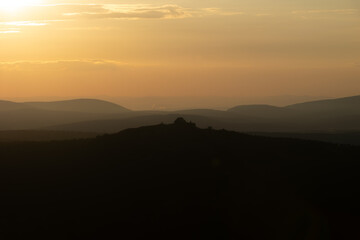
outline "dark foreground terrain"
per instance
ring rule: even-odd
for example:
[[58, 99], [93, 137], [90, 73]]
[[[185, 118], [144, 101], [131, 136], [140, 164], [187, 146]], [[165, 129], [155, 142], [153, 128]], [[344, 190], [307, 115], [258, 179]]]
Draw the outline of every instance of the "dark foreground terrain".
[[359, 188], [360, 148], [350, 146], [300, 140], [251, 136], [223, 130], [201, 129], [178, 119], [176, 124], [152, 126], [126, 130], [116, 134], [99, 137], [95, 139], [51, 142], [0, 143], [0, 207], [0, 237], [4, 239], [33, 237], [51, 239], [169, 239], [173, 240], [208, 239], [296, 239], [360, 239], [358, 228], [360, 221]]

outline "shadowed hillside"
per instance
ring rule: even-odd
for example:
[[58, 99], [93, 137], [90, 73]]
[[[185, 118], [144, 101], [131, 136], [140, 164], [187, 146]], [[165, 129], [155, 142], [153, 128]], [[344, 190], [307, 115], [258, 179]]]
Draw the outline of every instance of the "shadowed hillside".
[[299, 111], [305, 111], [315, 113], [313, 112], [320, 113], [326, 113], [326, 112], [335, 114], [339, 114], [354, 115], [354, 114], [359, 115], [360, 113], [360, 96], [355, 96], [351, 97], [342, 98], [334, 99], [322, 100], [318, 101], [308, 102], [288, 106], [287, 108]]
[[0, 131], [9, 130], [24, 130], [45, 128], [49, 126], [65, 124], [77, 122], [112, 118], [120, 118], [124, 115], [133, 113], [130, 111], [118, 105], [106, 101], [87, 99], [80, 99], [76, 100], [53, 102], [17, 103], [5, 101], [0, 101]]
[[146, 125], [154, 125], [160, 122], [169, 124], [173, 122], [177, 117], [185, 117], [190, 120], [198, 123], [198, 125], [202, 127], [213, 126], [221, 128], [225, 126], [224, 122], [207, 117], [195, 115], [177, 114], [167, 114], [163, 113], [161, 114], [157, 114], [143, 115], [132, 117], [126, 117], [119, 119], [111, 119], [88, 121], [67, 124], [56, 126], [52, 126], [47, 129], [58, 131], [77, 131], [88, 132], [111, 133], [115, 133], [128, 128], [135, 128]]
[[[85, 99], [55, 102], [33, 103], [22, 103], [0, 102], [0, 130], [31, 130], [38, 129], [79, 132], [79, 131], [92, 132], [114, 133], [127, 128], [155, 124], [159, 122], [170, 123], [172, 116], [185, 117], [190, 120], [198, 123], [200, 127], [212, 126], [216, 129], [224, 129], [241, 132], [296, 133], [310, 134], [315, 133], [340, 134], [344, 132], [350, 133], [360, 131], [360, 97], [356, 97], [311, 102], [284, 107], [278, 107], [266, 105], [254, 105], [238, 106], [225, 111], [206, 109], [190, 109], [172, 112], [150, 111], [130, 111], [118, 105], [100, 100], [89, 100]], [[358, 142], [352, 136], [350, 141], [345, 140], [340, 142]]]
[[262, 117], [267, 117], [271, 118], [280, 117], [283, 115], [288, 114], [290, 112], [283, 108], [267, 105], [242, 105], [229, 109], [228, 111], [230, 112], [247, 115], [247, 116]]
[[288, 138], [298, 139], [313, 140], [327, 142], [342, 144], [356, 145], [360, 145], [360, 132], [353, 131], [355, 132], [332, 132], [304, 133], [270, 133], [253, 133], [254, 135], [265, 136], [273, 137]]
[[0, 100], [0, 112], [6, 111], [10, 111], [24, 109], [29, 108], [29, 107], [21, 103], [16, 103], [8, 101], [4, 101]]
[[31, 130], [16, 130], [14, 131], [0, 131], [0, 142], [12, 142], [35, 141], [49, 141], [64, 140], [79, 139], [94, 138], [99, 135], [98, 133], [82, 132], [67, 132], [59, 131]]
[[0, 112], [0, 131], [9, 130], [18, 130], [39, 129], [44, 128], [48, 126], [70, 123], [82, 121], [87, 121], [91, 120], [109, 118], [108, 114], [105, 116], [102, 114], [87, 113], [75, 112], [70, 112], [52, 111], [29, 108], [27, 109], [23, 109], [8, 111], [4, 111]]
[[1, 183], [0, 202], [2, 206], [0, 233], [4, 237], [25, 237], [34, 236], [55, 239], [85, 238], [96, 239], [239, 239], [359, 239], [358, 227], [360, 212], [358, 193], [360, 148], [307, 141], [258, 137], [223, 130], [201, 129], [179, 118], [174, 124], [164, 124], [125, 130], [116, 134], [99, 137], [95, 139], [46, 143], [14, 143], [0, 144], [0, 169]]
[[27, 102], [23, 104], [35, 108], [45, 110], [54, 111], [73, 112], [96, 113], [112, 113], [112, 114], [116, 113], [129, 112], [130, 110], [116, 104], [110, 102], [94, 99], [77, 99], [73, 100], [64, 101], [48, 102]]
[[110, 132], [114, 132], [122, 130], [128, 127], [138, 127], [142, 125], [154, 124], [156, 122], [167, 122], [168, 115], [173, 115], [182, 116], [194, 121], [199, 122], [200, 126], [204, 126], [203, 122], [218, 129], [224, 128], [230, 130], [242, 132], [283, 132], [314, 133], [325, 132], [330, 133], [360, 131], [360, 106], [357, 101], [360, 97], [352, 97], [350, 98], [312, 102], [285, 107], [278, 107], [266, 105], [252, 105], [238, 106], [225, 111], [206, 109], [192, 109], [173, 112], [161, 112], [153, 114], [146, 112], [138, 113], [138, 115], [127, 116], [121, 119], [109, 119], [97, 121], [72, 123], [59, 126], [55, 126], [51, 129], [78, 131], [92, 131], [93, 127], [97, 131]]

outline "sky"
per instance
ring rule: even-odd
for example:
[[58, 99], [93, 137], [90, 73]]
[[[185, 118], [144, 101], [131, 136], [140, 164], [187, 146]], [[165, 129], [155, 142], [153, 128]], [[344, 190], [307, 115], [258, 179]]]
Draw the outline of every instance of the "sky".
[[262, 98], [268, 96], [316, 96], [339, 97], [360, 94], [360, 0], [143, 0], [91, 0], [0, 0], [0, 99], [34, 99], [107, 96], [112, 97], [193, 97]]

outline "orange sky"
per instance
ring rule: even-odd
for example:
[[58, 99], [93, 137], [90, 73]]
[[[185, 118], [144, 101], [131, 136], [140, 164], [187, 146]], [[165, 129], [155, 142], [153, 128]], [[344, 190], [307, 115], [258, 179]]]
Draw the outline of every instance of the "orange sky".
[[336, 96], [356, 95], [360, 93], [360, 2], [356, 0], [280, 0], [276, 1], [262, 0], [181, 0], [163, 1], [149, 0], [117, 1], [27, 0], [13, 0], [0, 3], [0, 99], [58, 97], [127, 96], [137, 97], [148, 96], [220, 96], [243, 97], [289, 95]]

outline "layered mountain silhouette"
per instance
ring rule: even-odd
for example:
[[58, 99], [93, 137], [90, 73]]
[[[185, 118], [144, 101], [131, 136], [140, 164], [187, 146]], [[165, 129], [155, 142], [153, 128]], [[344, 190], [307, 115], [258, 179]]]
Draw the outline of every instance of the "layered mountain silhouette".
[[[240, 132], [257, 133], [290, 133], [307, 133], [303, 136], [311, 137], [310, 133], [344, 134], [356, 132], [360, 132], [360, 96], [311, 102], [282, 107], [263, 105], [247, 105], [234, 107], [226, 111], [207, 109], [188, 109], [170, 112], [162, 111], [132, 111], [115, 104], [98, 100], [84, 99], [54, 102], [46, 102], [42, 103], [36, 102], [24, 103], [0, 102], [0, 131], [11, 130], [39, 130], [83, 132], [114, 133], [129, 128], [155, 124], [159, 122], [170, 123], [174, 117], [185, 117], [190, 120], [198, 123], [200, 127], [212, 126], [216, 129], [226, 129]], [[352, 139], [349, 143], [355, 143]]]
[[36, 129], [40, 129], [49, 126], [82, 121], [99, 119], [116, 118], [124, 113], [128, 113], [131, 111], [119, 105], [104, 101], [91, 99], [79, 99], [74, 100], [51, 102], [33, 102], [17, 103], [6, 101], [0, 101], [0, 130], [15, 130]]
[[230, 112], [238, 113], [250, 116], [266, 117], [264, 116], [274, 117], [278, 116], [280, 114], [285, 114], [288, 112], [286, 108], [277, 107], [269, 105], [242, 105], [235, 107], [228, 110]]
[[61, 101], [47, 102], [29, 102], [17, 103], [9, 101], [0, 101], [0, 112], [5, 111], [13, 111], [21, 109], [32, 109], [54, 111], [71, 112], [94, 113], [114, 113], [129, 112], [130, 110], [116, 104], [109, 102], [101, 100], [93, 99], [76, 99], [72, 100]]
[[279, 107], [264, 105], [254, 105], [238, 106], [225, 111], [206, 109], [197, 109], [172, 112], [164, 112], [142, 116], [141, 114], [135, 117], [131, 116], [120, 120], [118, 119], [97, 120], [89, 122], [82, 122], [69, 124], [55, 127], [54, 129], [65, 130], [70, 130], [114, 132], [130, 127], [142, 126], [140, 124], [153, 124], [157, 122], [169, 122], [169, 118], [174, 115], [186, 117], [188, 119], [199, 123], [199, 126], [204, 127], [211, 125], [215, 128], [219, 129], [223, 128], [236, 131], [245, 132], [265, 132], [320, 133], [342, 133], [347, 132], [360, 131], [360, 112], [357, 103], [358, 97], [348, 98], [306, 103], [284, 107]]
[[197, 128], [195, 124], [180, 118], [173, 124], [162, 124], [125, 130], [115, 134], [98, 137], [94, 139], [37, 143], [0, 143], [0, 177], [0, 203], [2, 207], [0, 233], [3, 238], [41, 237], [49, 239], [175, 239], [278, 239], [359, 239], [358, 225], [360, 217], [359, 192], [360, 148], [308, 141], [252, 136], [229, 131]]
[[20, 103], [18, 103], [7, 101], [0, 101], [0, 112], [7, 111], [12, 111], [16, 110], [25, 109], [30, 108], [24, 104]]
[[90, 99], [78, 99], [74, 100], [63, 101], [49, 102], [27, 102], [23, 104], [37, 109], [53, 111], [73, 112], [92, 113], [112, 113], [110, 114], [118, 113], [129, 112], [130, 110], [116, 104], [109, 102], [100, 100]]
[[344, 114], [360, 114], [360, 96], [352, 96], [354, 97], [350, 97], [335, 99], [324, 100], [302, 103], [289, 106], [286, 108], [297, 110], [301, 110], [309, 112], [329, 112], [336, 113], [340, 112]]

